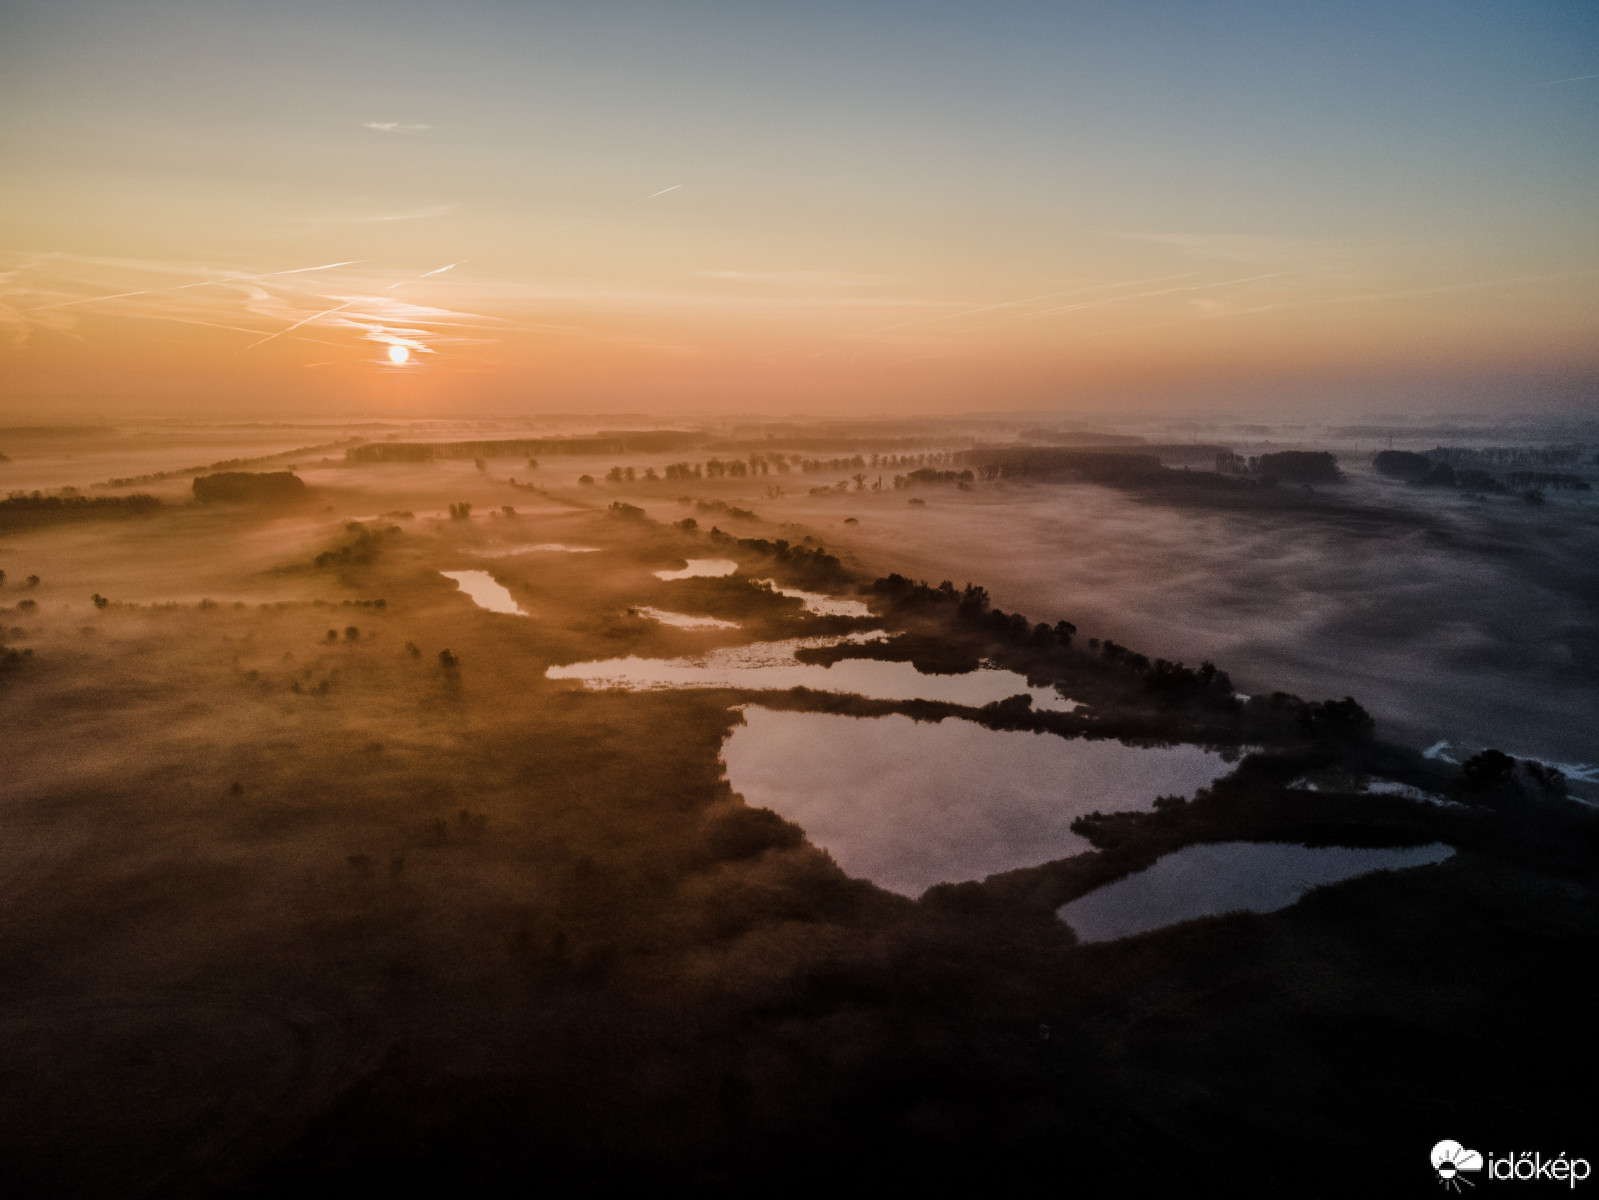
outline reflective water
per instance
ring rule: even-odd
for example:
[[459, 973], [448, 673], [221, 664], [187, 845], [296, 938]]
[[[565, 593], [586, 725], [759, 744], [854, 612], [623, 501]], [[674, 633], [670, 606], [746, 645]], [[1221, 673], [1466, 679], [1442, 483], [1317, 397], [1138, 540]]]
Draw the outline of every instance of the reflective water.
[[738, 623], [709, 617], [700, 617], [672, 612], [648, 606], [639, 606], [629, 610], [634, 614], [674, 627], [688, 629], [739, 629]]
[[663, 580], [676, 580], [697, 577], [718, 577], [730, 575], [737, 570], [737, 563], [731, 560], [721, 559], [688, 559], [686, 568], [678, 570], [659, 570], [654, 573], [657, 578]]
[[506, 557], [526, 553], [548, 552], [555, 553], [592, 553], [600, 551], [598, 547], [574, 546], [556, 543], [541, 543], [515, 546], [490, 550], [482, 550], [474, 552], [480, 557]]
[[548, 678], [580, 680], [589, 687], [647, 691], [672, 688], [737, 688], [749, 690], [786, 690], [796, 687], [859, 695], [870, 699], [893, 700], [927, 699], [976, 707], [1025, 693], [1035, 708], [1070, 712], [1077, 704], [1060, 696], [1052, 687], [1033, 687], [1018, 673], [986, 667], [961, 675], [925, 675], [910, 663], [848, 658], [830, 666], [798, 663], [793, 656], [798, 649], [880, 640], [886, 636], [881, 630], [838, 637], [794, 639], [719, 649], [703, 655], [671, 659], [623, 658], [550, 667]]
[[1092, 848], [1069, 828], [1073, 819], [1091, 811], [1149, 810], [1158, 794], [1190, 794], [1233, 769], [1218, 754], [1191, 746], [1145, 749], [1110, 740], [1063, 739], [1055, 735], [993, 730], [959, 719], [920, 724], [902, 715], [865, 719], [830, 714], [773, 711], [750, 705], [722, 748], [729, 781], [751, 806], [769, 807], [803, 828], [812, 842], [828, 851], [844, 871], [902, 895], [915, 896], [933, 884], [978, 879], [997, 872], [1044, 863]]
[[1195, 918], [1242, 910], [1265, 913], [1288, 907], [1314, 887], [1334, 883], [1378, 870], [1392, 870], [1439, 863], [1455, 852], [1442, 842], [1413, 848], [1312, 848], [1297, 844], [1232, 842], [1189, 846], [1159, 859], [1152, 867], [1097, 889], [1057, 910], [1083, 942], [1097, 942], [1134, 935]]
[[750, 581], [757, 586], [764, 587], [781, 596], [802, 599], [804, 610], [816, 615], [829, 616], [859, 617], [864, 618], [872, 616], [870, 609], [861, 601], [837, 598], [825, 595], [782, 586], [770, 579]]
[[484, 571], [447, 571], [440, 574], [452, 580], [480, 607], [493, 612], [515, 615], [527, 615], [516, 602], [511, 593], [502, 585], [495, 581], [489, 573]]

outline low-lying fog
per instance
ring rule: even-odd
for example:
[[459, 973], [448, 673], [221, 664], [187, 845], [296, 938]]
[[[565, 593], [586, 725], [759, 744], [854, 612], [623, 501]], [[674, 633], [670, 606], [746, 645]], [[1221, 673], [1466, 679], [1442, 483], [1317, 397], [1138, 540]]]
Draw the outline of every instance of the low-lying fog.
[[906, 492], [855, 493], [834, 497], [795, 496], [763, 503], [763, 516], [804, 521], [832, 546], [849, 548], [867, 562], [920, 578], [984, 583], [999, 607], [1041, 620], [1071, 619], [1086, 636], [1108, 637], [1145, 653], [1190, 663], [1213, 659], [1245, 694], [1281, 689], [1313, 698], [1355, 696], [1389, 733], [1426, 746], [1440, 740], [1569, 763], [1595, 762], [1599, 746], [1592, 714], [1599, 711], [1599, 581], [1599, 509], [1560, 501], [1538, 510], [1507, 500], [1472, 506], [1454, 494], [1417, 496], [1401, 487], [1365, 486], [1373, 502], [1395, 506], [1392, 519], [1180, 508], [1093, 485], [1009, 485], [963, 493], [950, 489], [920, 489], [925, 506], [909, 506]]

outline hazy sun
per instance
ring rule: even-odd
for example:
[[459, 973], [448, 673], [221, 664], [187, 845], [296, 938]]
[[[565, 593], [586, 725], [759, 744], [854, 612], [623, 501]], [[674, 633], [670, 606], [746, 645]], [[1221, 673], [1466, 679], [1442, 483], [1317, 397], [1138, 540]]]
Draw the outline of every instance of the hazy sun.
[[410, 357], [410, 353], [407, 347], [400, 345], [391, 345], [388, 350], [388, 357], [392, 364], [397, 365], [402, 365], [406, 363]]

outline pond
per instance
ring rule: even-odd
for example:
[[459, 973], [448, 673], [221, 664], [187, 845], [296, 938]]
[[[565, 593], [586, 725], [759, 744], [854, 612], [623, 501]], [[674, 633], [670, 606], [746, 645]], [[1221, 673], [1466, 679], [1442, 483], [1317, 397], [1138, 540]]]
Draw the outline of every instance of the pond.
[[750, 580], [756, 586], [766, 588], [781, 596], [800, 599], [805, 610], [815, 615], [868, 618], [873, 615], [867, 605], [861, 601], [837, 598], [825, 595], [782, 586], [770, 579]]
[[1290, 906], [1309, 890], [1379, 870], [1394, 870], [1439, 863], [1455, 853], [1449, 845], [1438, 843], [1408, 848], [1309, 847], [1287, 843], [1225, 842], [1189, 846], [1159, 859], [1149, 868], [1104, 886], [1061, 907], [1058, 912], [1082, 942], [1096, 942], [1131, 936], [1187, 920], [1241, 910], [1268, 913]]
[[734, 629], [739, 628], [737, 623], [710, 617], [694, 616], [672, 612], [648, 606], [638, 606], [628, 611], [633, 614], [673, 627], [687, 629]]
[[622, 658], [549, 667], [548, 678], [577, 680], [595, 689], [656, 690], [675, 688], [733, 688], [772, 691], [803, 687], [818, 691], [856, 694], [869, 699], [894, 700], [924, 699], [977, 707], [1019, 695], [1028, 695], [1035, 708], [1066, 712], [1077, 706], [1050, 687], [1031, 687], [1023, 675], [995, 668], [981, 668], [962, 675], [921, 674], [911, 663], [849, 658], [828, 666], [800, 663], [793, 658], [796, 650], [879, 640], [886, 636], [881, 630], [844, 636], [781, 640], [716, 650], [703, 655], [672, 659]]
[[575, 546], [556, 543], [541, 543], [515, 546], [490, 550], [482, 550], [474, 552], [480, 557], [507, 557], [527, 553], [598, 553], [599, 547]]
[[444, 576], [450, 579], [480, 607], [492, 612], [523, 616], [527, 615], [516, 602], [509, 590], [494, 580], [487, 571], [470, 571], [440, 572]]
[[993, 730], [959, 718], [924, 724], [900, 715], [864, 719], [832, 714], [774, 711], [750, 705], [722, 748], [729, 783], [751, 806], [768, 807], [802, 827], [813, 843], [827, 850], [845, 872], [912, 898], [936, 883], [981, 879], [993, 873], [1039, 864], [1092, 849], [1087, 841], [1070, 830], [1072, 820], [1091, 811], [1148, 811], [1159, 794], [1189, 794], [1233, 769], [1219, 754], [1192, 746], [1138, 748], [1112, 740], [1065, 739], [1051, 734]]
[[737, 564], [734, 560], [720, 559], [688, 559], [686, 568], [676, 570], [660, 570], [653, 572], [656, 578], [666, 581], [700, 577], [720, 577], [730, 575], [737, 570]]

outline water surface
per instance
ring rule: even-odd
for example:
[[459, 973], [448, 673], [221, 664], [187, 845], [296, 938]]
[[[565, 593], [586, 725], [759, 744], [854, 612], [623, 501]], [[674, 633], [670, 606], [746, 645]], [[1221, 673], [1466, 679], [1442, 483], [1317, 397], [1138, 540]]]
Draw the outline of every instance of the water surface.
[[1092, 849], [1087, 841], [1070, 830], [1072, 820], [1091, 811], [1149, 810], [1158, 794], [1189, 794], [1233, 769], [1219, 754], [1191, 746], [1143, 749], [1112, 740], [1063, 739], [1055, 735], [993, 730], [961, 719], [922, 724], [900, 715], [863, 719], [831, 714], [774, 711], [748, 705], [721, 752], [730, 784], [750, 805], [770, 808], [797, 824], [849, 874], [910, 897], [937, 883], [980, 879], [993, 873], [1039, 864]]
[[511, 594], [505, 587], [494, 580], [488, 572], [472, 570], [440, 573], [452, 580], [480, 607], [492, 612], [526, 616]]
[[802, 600], [805, 611], [815, 615], [868, 618], [873, 615], [867, 605], [860, 601], [833, 597], [823, 594], [785, 587], [770, 579], [751, 580], [754, 585], [766, 588], [779, 595]]
[[526, 553], [591, 553], [600, 552], [598, 547], [576, 546], [555, 543], [542, 543], [515, 546], [491, 550], [482, 550], [474, 552], [480, 557], [506, 557]]
[[1314, 848], [1288, 843], [1227, 842], [1190, 846], [1165, 856], [1149, 868], [1113, 882], [1059, 908], [1058, 913], [1085, 943], [1126, 937], [1195, 918], [1243, 910], [1265, 913], [1288, 907], [1314, 887], [1334, 883], [1378, 870], [1393, 870], [1442, 862], [1455, 852], [1442, 842], [1411, 848]]
[[698, 577], [720, 577], [729, 575], [737, 570], [737, 564], [734, 560], [718, 559], [694, 559], [687, 559], [687, 566], [679, 570], [659, 570], [654, 573], [657, 578], [663, 580], [675, 580]]
[[738, 623], [709, 617], [695, 616], [672, 612], [648, 606], [637, 606], [629, 611], [635, 614], [673, 627], [688, 629], [739, 629]]
[[671, 659], [630, 657], [549, 667], [548, 678], [578, 680], [595, 689], [654, 690], [677, 688], [737, 688], [747, 690], [787, 690], [798, 686], [820, 691], [855, 694], [869, 699], [890, 700], [924, 699], [977, 707], [1019, 695], [1027, 695], [1035, 708], [1066, 712], [1078, 706], [1051, 687], [1031, 687], [1023, 675], [995, 668], [983, 668], [961, 675], [920, 674], [911, 663], [848, 658], [828, 666], [800, 663], [793, 656], [798, 649], [880, 640], [886, 636], [881, 630], [844, 636], [783, 640], [715, 650], [703, 655]]

